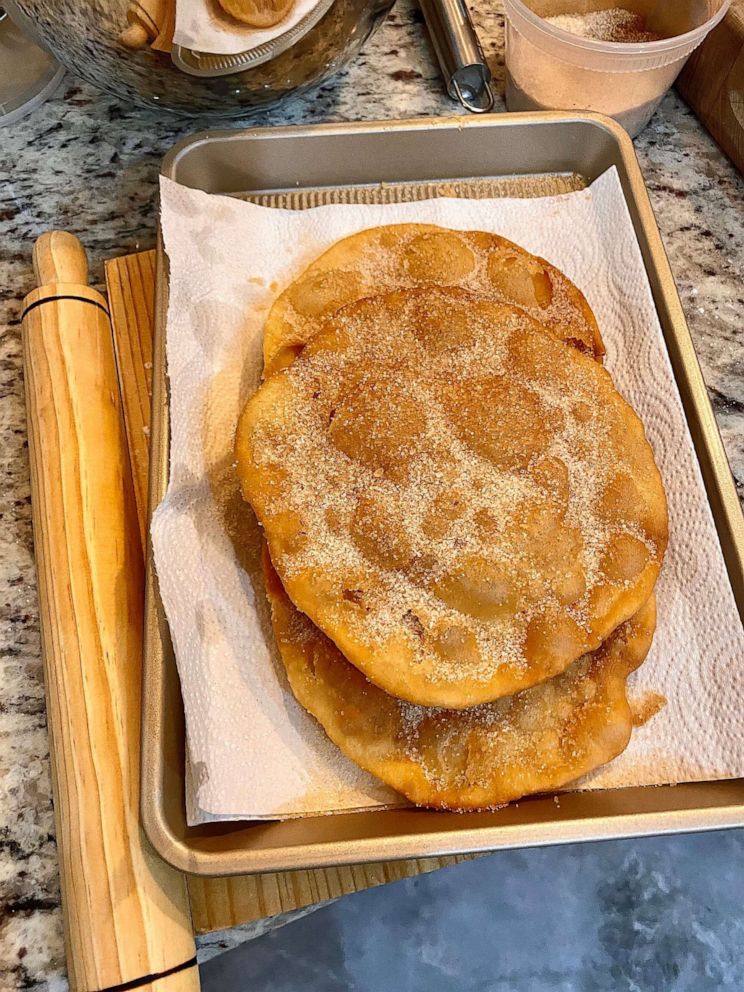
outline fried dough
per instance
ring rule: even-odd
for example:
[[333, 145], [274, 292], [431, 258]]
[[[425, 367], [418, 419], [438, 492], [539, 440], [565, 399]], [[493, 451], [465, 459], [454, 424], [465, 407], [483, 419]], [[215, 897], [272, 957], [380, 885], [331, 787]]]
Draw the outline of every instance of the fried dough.
[[479, 299], [464, 291], [429, 288], [371, 298], [344, 307], [314, 336], [291, 366], [267, 379], [247, 405], [239, 423], [236, 450], [239, 478], [267, 537], [273, 562], [291, 599], [369, 679], [390, 694], [420, 705], [464, 709], [521, 691], [562, 672], [600, 644], [650, 598], [667, 543], [667, 512], [663, 486], [640, 420], [616, 390], [608, 373], [595, 361], [549, 334], [518, 308]]
[[281, 22], [291, 10], [294, 4], [294, 0], [218, 0], [219, 6], [229, 15], [242, 23], [254, 28], [269, 28]]
[[369, 682], [313, 623], [293, 606], [265, 552], [264, 564], [274, 632], [294, 696], [349, 758], [418, 805], [461, 810], [496, 806], [532, 793], [553, 791], [564, 786], [622, 753], [629, 741], [634, 720], [626, 696], [626, 677], [643, 662], [652, 642], [656, 615], [653, 595], [632, 619], [620, 626], [596, 652], [580, 659], [559, 676], [516, 695], [465, 711], [422, 708], [400, 701]]
[[605, 350], [595, 318], [582, 292], [554, 266], [506, 239], [484, 232], [456, 231], [425, 224], [400, 224], [368, 229], [339, 241], [317, 259], [276, 300], [268, 317], [264, 334], [264, 359], [266, 376], [289, 364], [326, 319], [345, 305], [365, 297], [402, 289], [433, 285], [463, 288], [485, 298], [519, 306], [556, 336], [601, 360]]

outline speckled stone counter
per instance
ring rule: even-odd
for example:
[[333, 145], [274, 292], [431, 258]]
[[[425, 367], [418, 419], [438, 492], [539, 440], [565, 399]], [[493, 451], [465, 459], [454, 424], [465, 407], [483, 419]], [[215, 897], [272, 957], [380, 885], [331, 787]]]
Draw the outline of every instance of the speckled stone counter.
[[[68, 76], [55, 98], [30, 117], [0, 132], [0, 463], [0, 777], [0, 989], [65, 989], [59, 890], [53, 828], [32, 543], [18, 311], [21, 298], [34, 285], [29, 258], [34, 239], [47, 228], [62, 227], [79, 235], [90, 251], [94, 281], [101, 283], [104, 258], [152, 246], [155, 228], [154, 195], [160, 158], [179, 136], [210, 125], [205, 119], [186, 123], [144, 111], [131, 110]], [[636, 145], [740, 493], [744, 497], [744, 289], [744, 182], [673, 93]], [[259, 119], [262, 124], [400, 117], [456, 113], [443, 90], [418, 13], [406, 2], [399, 4], [353, 66], [326, 86]], [[502, 84], [502, 16], [490, 4], [481, 3], [475, 18], [499, 88]], [[247, 936], [244, 931], [208, 940], [202, 953]]]

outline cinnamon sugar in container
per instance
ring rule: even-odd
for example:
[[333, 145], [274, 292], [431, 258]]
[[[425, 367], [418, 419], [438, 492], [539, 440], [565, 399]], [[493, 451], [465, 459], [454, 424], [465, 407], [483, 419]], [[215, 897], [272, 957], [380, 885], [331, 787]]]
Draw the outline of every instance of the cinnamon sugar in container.
[[[589, 110], [613, 116], [633, 137], [643, 129], [684, 65], [685, 61], [726, 14], [732, 0], [555, 0], [504, 0], [506, 30], [507, 108], [513, 111], [542, 109]], [[633, 29], [634, 22], [644, 30]]]

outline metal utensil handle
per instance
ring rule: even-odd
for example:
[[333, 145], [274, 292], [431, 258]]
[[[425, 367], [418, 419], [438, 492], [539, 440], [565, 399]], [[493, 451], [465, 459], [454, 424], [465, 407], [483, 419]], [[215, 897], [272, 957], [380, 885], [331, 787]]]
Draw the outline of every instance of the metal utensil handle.
[[481, 113], [490, 110], [493, 104], [493, 96], [490, 86], [491, 75], [464, 0], [419, 0], [420, 4], [445, 81], [449, 95], [471, 111]]

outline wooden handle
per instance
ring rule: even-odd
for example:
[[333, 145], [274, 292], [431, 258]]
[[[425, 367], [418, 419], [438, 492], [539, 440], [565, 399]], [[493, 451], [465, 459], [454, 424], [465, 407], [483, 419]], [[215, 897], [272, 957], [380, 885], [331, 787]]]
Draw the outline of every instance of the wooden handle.
[[726, 16], [692, 55], [678, 78], [677, 88], [699, 119], [740, 170], [744, 171], [744, 0], [734, 0]]
[[134, 22], [121, 32], [119, 39], [122, 45], [127, 48], [133, 50], [139, 50], [145, 48], [150, 43], [152, 36], [144, 25], [138, 22]]
[[149, 43], [157, 51], [170, 51], [175, 21], [175, 0], [130, 0], [127, 12], [128, 27], [123, 30], [118, 38], [126, 48], [135, 49], [146, 47]]
[[33, 265], [37, 283], [41, 286], [53, 283], [77, 284], [86, 286], [88, 281], [88, 265], [85, 251], [79, 240], [72, 234], [62, 231], [51, 231], [41, 235], [34, 246], [33, 253]]
[[52, 283], [29, 294], [22, 320], [36, 555], [57, 829], [70, 982], [73, 992], [91, 992], [145, 979], [138, 987], [165, 992], [197, 992], [199, 972], [191, 963], [195, 952], [184, 877], [156, 858], [143, 835], [138, 817], [141, 645], [143, 592], [140, 538], [122, 422], [110, 327], [103, 297], [75, 279], [86, 275], [85, 253], [77, 240], [59, 231], [40, 238], [33, 257], [38, 274]]

